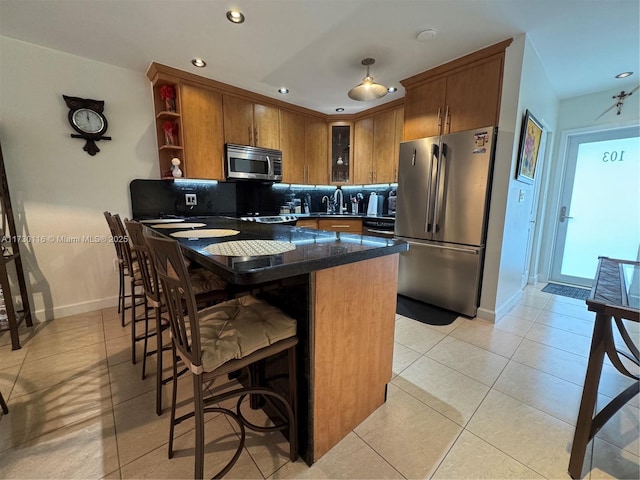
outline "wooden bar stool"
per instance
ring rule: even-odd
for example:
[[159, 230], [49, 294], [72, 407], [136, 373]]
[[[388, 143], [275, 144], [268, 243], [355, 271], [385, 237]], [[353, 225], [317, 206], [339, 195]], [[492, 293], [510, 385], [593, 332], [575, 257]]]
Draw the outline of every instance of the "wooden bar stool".
[[[295, 352], [298, 341], [296, 334], [296, 321], [274, 306], [248, 295], [238, 298], [198, 311], [189, 277], [179, 245], [176, 241], [147, 237], [151, 257], [159, 278], [167, 308], [174, 349], [172, 406], [169, 445], [169, 459], [173, 456], [174, 426], [189, 418], [195, 417], [195, 469], [194, 478], [204, 478], [204, 413], [219, 412], [236, 422], [240, 431], [240, 440], [236, 452], [227, 464], [214, 478], [219, 478], [229, 472], [241, 454], [245, 441], [245, 427], [256, 431], [288, 430], [291, 461], [297, 460], [297, 430], [295, 410], [297, 401]], [[288, 394], [286, 398], [275, 390], [256, 384], [252, 378], [249, 386], [234, 389], [218, 395], [203, 396], [205, 384], [283, 352], [287, 352], [289, 368]], [[271, 427], [260, 427], [249, 422], [241, 413], [241, 404], [247, 395], [261, 395], [268, 404], [279, 413], [282, 421]], [[194, 395], [194, 411], [176, 418], [177, 381], [177, 353], [192, 375]], [[214, 405], [232, 397], [238, 397], [235, 411]]]

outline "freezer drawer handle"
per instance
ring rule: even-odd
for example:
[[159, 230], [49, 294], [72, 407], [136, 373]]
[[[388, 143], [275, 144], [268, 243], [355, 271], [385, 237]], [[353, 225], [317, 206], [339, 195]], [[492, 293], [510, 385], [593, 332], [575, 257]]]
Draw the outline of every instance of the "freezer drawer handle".
[[407, 240], [401, 239], [407, 241], [411, 245], [415, 245], [424, 246], [432, 248], [436, 248], [446, 250], [456, 251], [478, 255], [480, 250], [465, 248], [455, 247], [436, 245], [430, 245], [432, 244], [414, 242]]

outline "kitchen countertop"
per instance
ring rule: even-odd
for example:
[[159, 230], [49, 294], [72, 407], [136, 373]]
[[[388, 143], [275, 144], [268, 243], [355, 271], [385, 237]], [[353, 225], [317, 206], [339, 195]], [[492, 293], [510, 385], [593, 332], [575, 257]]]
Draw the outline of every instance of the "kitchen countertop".
[[307, 218], [313, 219], [336, 218], [347, 218], [367, 220], [377, 220], [381, 219], [388, 220], [395, 220], [395, 216], [391, 215], [378, 215], [356, 214], [347, 213], [343, 214], [329, 214], [322, 212], [315, 212], [317, 213], [301, 214], [293, 213], [295, 214], [289, 214], [302, 219]]
[[[397, 240], [339, 232], [333, 232], [290, 226], [252, 223], [224, 217], [190, 217], [188, 222], [200, 222], [207, 225], [201, 228], [239, 230], [239, 234], [231, 237], [192, 239], [175, 239], [182, 245], [185, 256], [218, 274], [227, 281], [234, 284], [247, 285], [276, 280], [334, 267], [402, 252], [408, 250], [408, 244]], [[217, 243], [242, 240], [270, 240], [293, 243], [296, 249], [281, 254], [247, 257], [231, 257], [210, 254], [205, 251], [206, 246]], [[158, 234], [166, 236], [175, 231], [184, 230], [177, 222], [174, 228], [152, 229]], [[337, 215], [322, 215], [317, 218], [334, 217]], [[362, 214], [356, 218], [368, 218]]]

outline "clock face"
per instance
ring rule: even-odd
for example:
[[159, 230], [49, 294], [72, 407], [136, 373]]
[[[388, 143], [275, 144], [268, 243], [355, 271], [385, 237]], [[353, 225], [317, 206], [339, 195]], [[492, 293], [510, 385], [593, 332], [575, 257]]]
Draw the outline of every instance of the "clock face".
[[79, 131], [94, 134], [101, 132], [105, 126], [105, 122], [103, 117], [95, 111], [86, 108], [82, 108], [75, 111], [72, 116], [72, 120], [73, 124]]

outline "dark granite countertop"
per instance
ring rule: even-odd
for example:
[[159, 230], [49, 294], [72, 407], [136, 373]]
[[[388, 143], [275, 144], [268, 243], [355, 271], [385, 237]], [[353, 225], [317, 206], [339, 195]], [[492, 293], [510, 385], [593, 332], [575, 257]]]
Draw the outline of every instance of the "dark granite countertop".
[[[255, 284], [309, 273], [314, 271], [402, 252], [408, 250], [408, 243], [396, 240], [341, 232], [332, 232], [292, 226], [260, 224], [222, 217], [191, 217], [186, 221], [206, 223], [206, 228], [239, 230], [240, 234], [229, 237], [194, 239], [177, 239], [183, 248], [185, 256], [212, 270], [228, 282], [243, 285]], [[232, 257], [208, 254], [204, 248], [211, 244], [240, 240], [272, 240], [293, 243], [296, 249], [281, 254], [247, 257]], [[157, 233], [167, 236], [173, 232], [185, 229], [180, 227], [180, 223], [176, 223], [174, 228], [153, 229]]]

